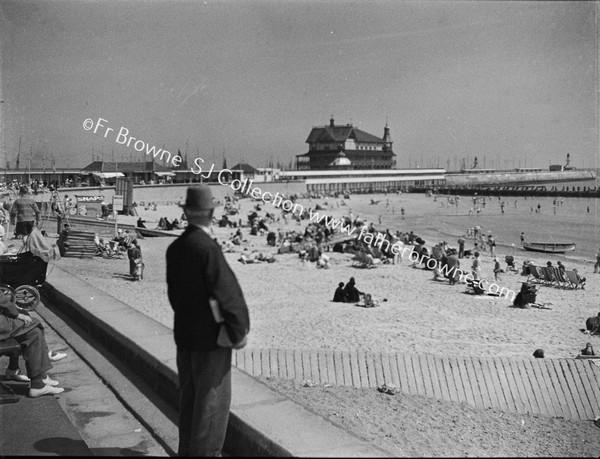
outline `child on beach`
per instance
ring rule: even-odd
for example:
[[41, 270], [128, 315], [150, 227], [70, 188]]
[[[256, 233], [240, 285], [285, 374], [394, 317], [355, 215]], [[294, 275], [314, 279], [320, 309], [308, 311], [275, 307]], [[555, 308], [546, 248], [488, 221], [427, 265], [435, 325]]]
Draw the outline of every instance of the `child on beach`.
[[498, 275], [498, 273], [502, 272], [502, 271], [498, 257], [494, 258], [494, 271], [495, 281], [501, 280]]

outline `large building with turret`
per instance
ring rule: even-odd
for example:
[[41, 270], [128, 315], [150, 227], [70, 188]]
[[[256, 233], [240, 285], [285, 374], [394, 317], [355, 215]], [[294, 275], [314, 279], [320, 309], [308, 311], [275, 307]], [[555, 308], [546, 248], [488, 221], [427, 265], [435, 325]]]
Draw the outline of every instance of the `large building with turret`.
[[353, 169], [392, 169], [396, 165], [395, 154], [392, 149], [392, 143], [387, 122], [384, 128], [384, 134], [382, 138], [370, 134], [355, 127], [351, 124], [341, 125], [335, 125], [333, 115], [328, 126], [313, 127], [306, 141], [309, 146], [309, 152], [296, 156], [297, 170], [323, 170], [332, 169], [336, 170]]

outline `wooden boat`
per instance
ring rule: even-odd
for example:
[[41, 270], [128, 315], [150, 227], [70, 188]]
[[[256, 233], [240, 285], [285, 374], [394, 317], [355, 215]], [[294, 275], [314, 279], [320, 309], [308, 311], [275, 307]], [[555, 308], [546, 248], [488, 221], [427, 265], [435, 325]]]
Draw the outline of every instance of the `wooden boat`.
[[555, 243], [523, 242], [523, 246], [525, 250], [538, 252], [553, 253], [563, 253], [575, 250], [576, 244], [571, 242], [567, 243]]

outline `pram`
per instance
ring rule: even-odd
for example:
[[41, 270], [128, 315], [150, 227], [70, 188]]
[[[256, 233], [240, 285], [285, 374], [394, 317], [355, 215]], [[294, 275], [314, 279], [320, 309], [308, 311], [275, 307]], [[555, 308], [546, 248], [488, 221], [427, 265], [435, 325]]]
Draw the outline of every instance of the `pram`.
[[10, 300], [20, 309], [24, 311], [32, 311], [40, 304], [40, 295], [38, 288], [42, 287], [46, 279], [49, 258], [57, 259], [57, 250], [56, 246], [49, 247], [39, 229], [34, 228], [19, 252], [15, 254], [0, 255], [0, 291], [10, 296]]
[[36, 287], [41, 287], [44, 283], [46, 279], [47, 263], [41, 258], [28, 251], [13, 255], [4, 255], [0, 256], [0, 291], [10, 296], [11, 302], [15, 302], [16, 306], [20, 309], [26, 311], [34, 310], [39, 305], [40, 299], [40, 293]]

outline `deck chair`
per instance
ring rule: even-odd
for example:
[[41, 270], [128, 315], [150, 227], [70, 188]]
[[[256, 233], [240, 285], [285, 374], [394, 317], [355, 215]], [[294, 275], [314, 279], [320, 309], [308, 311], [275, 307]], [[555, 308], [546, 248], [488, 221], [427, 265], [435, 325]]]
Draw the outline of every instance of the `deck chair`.
[[550, 286], [554, 284], [554, 278], [550, 268], [546, 267], [538, 267], [538, 272], [540, 273], [542, 282], [546, 285]]
[[580, 286], [583, 290], [586, 281], [585, 278], [580, 278], [578, 274], [574, 271], [570, 270], [572, 271], [565, 271], [565, 275], [575, 290], [576, 289]]
[[377, 259], [368, 257], [366, 253], [362, 252], [358, 252], [353, 260], [352, 266], [360, 268], [373, 268], [378, 266], [381, 260]]
[[534, 281], [539, 283], [543, 283], [544, 279], [542, 275], [539, 271], [540, 267], [534, 265], [530, 265], [529, 268], [529, 275], [527, 279], [527, 282]]
[[352, 265], [350, 266], [354, 267], [360, 265], [364, 263], [364, 253], [360, 251], [356, 251], [352, 259]]
[[562, 288], [566, 288], [570, 286], [570, 282], [569, 281], [563, 272], [558, 267], [554, 267], [552, 268], [554, 277], [556, 280], [557, 285]]

